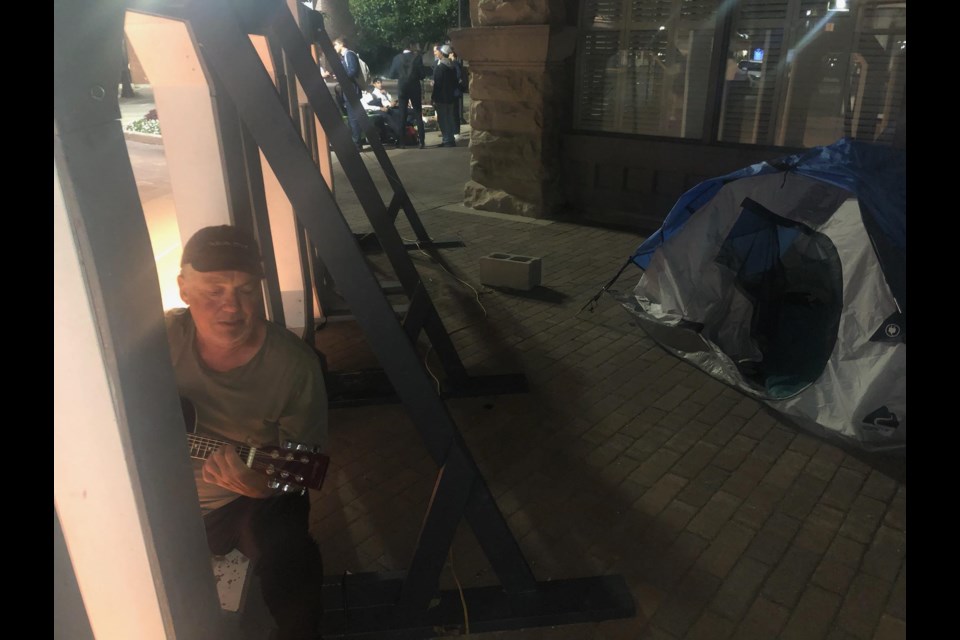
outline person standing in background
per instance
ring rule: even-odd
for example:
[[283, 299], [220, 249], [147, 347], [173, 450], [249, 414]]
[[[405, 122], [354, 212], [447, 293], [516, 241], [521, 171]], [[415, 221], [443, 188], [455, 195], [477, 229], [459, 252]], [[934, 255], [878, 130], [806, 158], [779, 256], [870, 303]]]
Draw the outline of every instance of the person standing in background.
[[460, 134], [460, 124], [467, 124], [464, 114], [464, 94], [467, 89], [467, 79], [463, 64], [456, 52], [451, 46], [451, 51], [450, 58], [453, 63], [457, 76], [457, 86], [455, 92], [456, 101], [455, 103], [456, 111], [455, 115], [456, 133]]
[[349, 80], [341, 85], [343, 104], [347, 117], [353, 141], [358, 151], [362, 151], [362, 143], [363, 137], [359, 109], [363, 107], [357, 107], [351, 102], [355, 97], [359, 99], [362, 91], [367, 88], [362, 86], [360, 63], [357, 54], [348, 48], [345, 38], [341, 36], [334, 40], [334, 48], [339, 55]]
[[422, 62], [419, 50], [419, 44], [411, 40], [403, 51], [394, 57], [389, 70], [387, 76], [398, 80], [398, 97], [399, 119], [401, 127], [401, 135], [398, 139], [397, 148], [404, 148], [404, 143], [402, 134], [408, 120], [408, 111], [411, 107], [417, 124], [419, 147], [424, 149], [424, 125], [422, 111], [422, 80], [427, 76], [427, 71]]
[[449, 57], [452, 51], [451, 46], [444, 44], [437, 50], [438, 54], [437, 64], [434, 69], [432, 98], [432, 102], [436, 110], [442, 141], [439, 147], [456, 147], [455, 135], [459, 125], [456, 120], [456, 101], [457, 75], [452, 61]]

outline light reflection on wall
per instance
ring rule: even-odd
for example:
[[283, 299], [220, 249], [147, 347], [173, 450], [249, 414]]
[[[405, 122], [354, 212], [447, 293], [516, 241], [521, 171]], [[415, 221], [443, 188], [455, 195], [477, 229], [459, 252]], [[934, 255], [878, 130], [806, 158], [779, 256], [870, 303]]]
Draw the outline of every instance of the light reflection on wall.
[[172, 197], [169, 194], [151, 201], [142, 202], [155, 260], [164, 311], [184, 305], [180, 298], [176, 280], [180, 270], [180, 260], [182, 252], [180, 233]]

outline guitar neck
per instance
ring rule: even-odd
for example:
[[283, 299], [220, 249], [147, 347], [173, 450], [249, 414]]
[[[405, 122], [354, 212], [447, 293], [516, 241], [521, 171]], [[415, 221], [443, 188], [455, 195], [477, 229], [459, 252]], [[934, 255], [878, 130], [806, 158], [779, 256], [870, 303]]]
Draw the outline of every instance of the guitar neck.
[[189, 399], [181, 397], [181, 406], [186, 426], [190, 458], [200, 460], [207, 460], [213, 452], [222, 447], [232, 447], [247, 467], [269, 477], [268, 487], [286, 492], [297, 491], [302, 493], [309, 489], [320, 490], [329, 464], [329, 457], [300, 444], [288, 442], [282, 447], [274, 446], [253, 447], [240, 445], [196, 434], [197, 416], [195, 407]]
[[227, 446], [234, 447], [241, 459], [246, 460], [250, 454], [251, 448], [246, 446], [239, 446], [228, 442], [194, 434], [187, 434], [191, 459], [206, 460], [214, 451], [223, 446]]

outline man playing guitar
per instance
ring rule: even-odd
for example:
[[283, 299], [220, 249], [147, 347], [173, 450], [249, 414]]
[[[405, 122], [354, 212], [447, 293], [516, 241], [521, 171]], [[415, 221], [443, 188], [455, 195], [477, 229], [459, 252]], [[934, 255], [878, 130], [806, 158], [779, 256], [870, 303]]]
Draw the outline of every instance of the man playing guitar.
[[[195, 408], [196, 433], [212, 442], [228, 442], [253, 452], [290, 442], [305, 446], [311, 452], [325, 448], [327, 433], [327, 399], [319, 357], [290, 331], [265, 320], [261, 291], [262, 268], [256, 240], [238, 228], [224, 225], [201, 229], [185, 244], [178, 281], [181, 298], [189, 307], [168, 311], [166, 322], [175, 377], [180, 394]], [[285, 491], [298, 483], [286, 473], [280, 478], [274, 464], [252, 465], [253, 454], [245, 461], [234, 446], [214, 446], [208, 455], [194, 461], [194, 473], [209, 546], [213, 554], [224, 555], [236, 547], [253, 562], [259, 575], [266, 604], [277, 623], [280, 639], [315, 639], [322, 611], [321, 592], [323, 569], [320, 551], [308, 528], [309, 494]]]

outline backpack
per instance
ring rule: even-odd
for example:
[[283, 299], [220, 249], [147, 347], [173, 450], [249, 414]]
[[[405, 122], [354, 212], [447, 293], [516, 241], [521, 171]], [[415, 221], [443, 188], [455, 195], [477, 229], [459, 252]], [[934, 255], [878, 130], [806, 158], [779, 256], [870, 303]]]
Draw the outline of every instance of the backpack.
[[417, 128], [414, 126], [409, 124], [405, 124], [404, 131], [403, 144], [411, 145], [418, 144], [419, 141]]
[[366, 62], [357, 54], [358, 61], [360, 70], [358, 80], [362, 85], [363, 90], [372, 84], [371, 79], [372, 81], [369, 68]]

